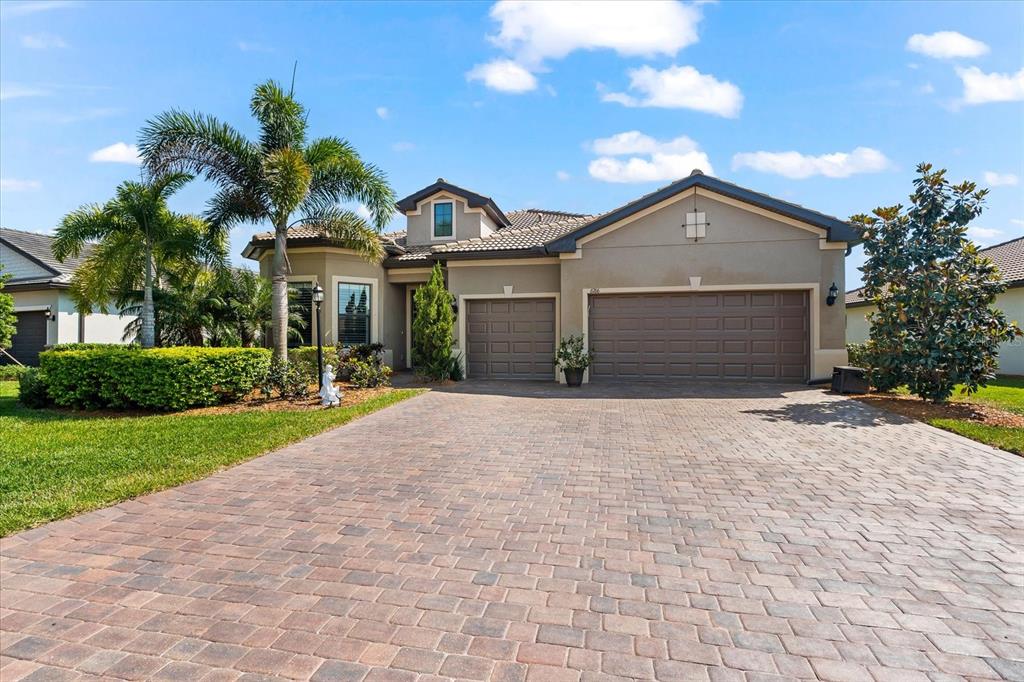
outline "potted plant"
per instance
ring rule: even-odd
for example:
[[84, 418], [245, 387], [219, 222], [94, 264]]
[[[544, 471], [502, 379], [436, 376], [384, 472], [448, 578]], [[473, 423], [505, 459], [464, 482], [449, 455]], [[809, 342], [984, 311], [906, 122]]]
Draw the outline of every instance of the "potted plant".
[[584, 372], [591, 365], [591, 353], [585, 349], [582, 335], [571, 335], [561, 340], [555, 356], [556, 365], [563, 371], [567, 385], [575, 387], [581, 386]]

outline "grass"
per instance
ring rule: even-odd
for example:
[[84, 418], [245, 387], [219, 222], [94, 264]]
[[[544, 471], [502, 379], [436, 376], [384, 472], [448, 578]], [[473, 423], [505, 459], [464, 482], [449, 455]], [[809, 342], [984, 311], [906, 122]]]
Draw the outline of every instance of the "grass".
[[0, 536], [208, 476], [218, 470], [345, 423], [420, 393], [417, 389], [399, 389], [376, 395], [361, 403], [328, 410], [262, 411], [258, 409], [224, 413], [96, 416], [56, 410], [31, 410], [16, 403], [17, 382], [0, 382]]
[[984, 404], [1018, 414], [1024, 414], [1024, 377], [1014, 376], [1002, 376], [991, 381], [987, 387], [980, 389], [971, 396], [961, 395], [959, 392], [962, 387], [958, 385], [953, 397], [954, 401]]
[[1024, 428], [1019, 428], [988, 425], [961, 419], [931, 419], [927, 422], [933, 426], [953, 432], [979, 442], [1017, 454], [1024, 455]]

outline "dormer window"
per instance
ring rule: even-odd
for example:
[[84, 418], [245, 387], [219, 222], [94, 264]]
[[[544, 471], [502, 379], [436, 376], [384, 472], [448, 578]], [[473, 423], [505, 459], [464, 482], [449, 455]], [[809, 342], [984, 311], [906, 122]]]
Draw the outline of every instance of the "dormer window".
[[433, 203], [433, 214], [432, 239], [447, 239], [453, 237], [454, 233], [454, 202], [450, 201], [439, 201]]

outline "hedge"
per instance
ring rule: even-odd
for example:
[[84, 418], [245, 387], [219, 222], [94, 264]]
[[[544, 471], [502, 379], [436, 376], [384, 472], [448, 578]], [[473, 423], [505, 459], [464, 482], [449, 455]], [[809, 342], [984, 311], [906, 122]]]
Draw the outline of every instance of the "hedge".
[[40, 364], [50, 397], [56, 405], [79, 408], [132, 407], [159, 410], [176, 410], [239, 400], [265, 379], [270, 363], [271, 353], [268, 349], [180, 347], [141, 350], [122, 347], [105, 347], [85, 350], [45, 351], [40, 354]]
[[60, 343], [47, 346], [45, 350], [61, 352], [73, 350], [90, 350], [114, 348], [129, 349], [139, 349], [141, 346], [134, 345], [111, 343], [83, 342], [71, 342], [67, 343]]
[[22, 375], [26, 372], [28, 368], [21, 365], [10, 364], [8, 365], [0, 365], [0, 380], [6, 381], [7, 380], [19, 380]]

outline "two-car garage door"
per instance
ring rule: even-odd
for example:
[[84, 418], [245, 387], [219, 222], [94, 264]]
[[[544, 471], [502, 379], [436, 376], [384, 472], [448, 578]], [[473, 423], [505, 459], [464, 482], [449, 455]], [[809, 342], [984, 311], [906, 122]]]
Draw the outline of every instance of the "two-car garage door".
[[594, 358], [590, 373], [592, 380], [675, 378], [705, 379], [736, 379], [801, 382], [808, 379], [809, 341], [808, 295], [802, 291], [733, 291], [727, 292], [684, 292], [593, 295], [589, 297], [589, 339]]
[[[687, 292], [599, 294], [589, 295], [589, 344], [594, 356], [589, 375], [592, 381], [654, 379], [737, 379], [794, 382], [807, 381], [809, 369], [809, 303], [806, 291], [730, 291], [726, 292]], [[467, 376], [478, 378], [529, 379], [551, 380], [554, 376], [553, 355], [555, 349], [556, 307], [554, 298], [468, 299], [467, 303]]]

